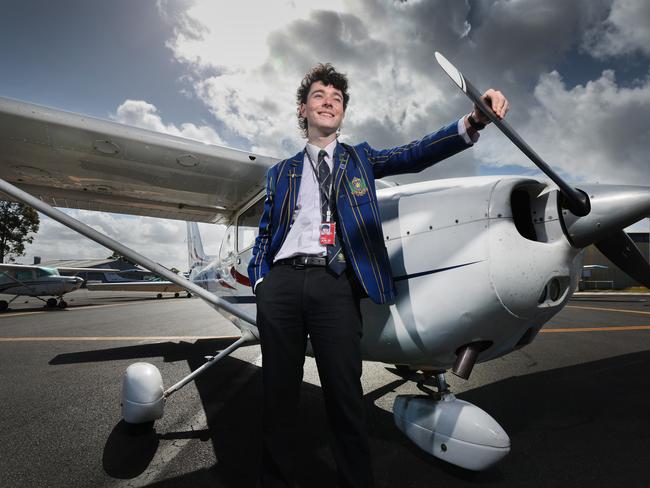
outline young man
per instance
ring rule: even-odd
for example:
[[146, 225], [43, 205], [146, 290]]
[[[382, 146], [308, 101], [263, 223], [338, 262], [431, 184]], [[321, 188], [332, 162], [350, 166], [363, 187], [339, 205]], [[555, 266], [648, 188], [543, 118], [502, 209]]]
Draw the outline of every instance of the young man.
[[[267, 174], [267, 194], [248, 274], [257, 298], [257, 322], [262, 344], [264, 399], [263, 454], [259, 487], [294, 487], [294, 463], [297, 433], [295, 425], [307, 337], [310, 338], [320, 377], [333, 439], [332, 448], [338, 471], [339, 487], [373, 487], [361, 384], [361, 361], [360, 344], [362, 325], [359, 302], [364, 295], [378, 303], [391, 303], [395, 297], [390, 265], [384, 243], [374, 180], [389, 175], [419, 171], [472, 145], [478, 138], [477, 132], [488, 123], [487, 117], [476, 109], [456, 122], [407, 145], [385, 150], [375, 150], [366, 143], [350, 146], [339, 143], [337, 137], [349, 99], [346, 77], [329, 64], [320, 64], [307, 73], [297, 92], [299, 126], [308, 140], [304, 150], [272, 167]], [[499, 117], [505, 116], [509, 104], [500, 92], [489, 89], [483, 97]]]

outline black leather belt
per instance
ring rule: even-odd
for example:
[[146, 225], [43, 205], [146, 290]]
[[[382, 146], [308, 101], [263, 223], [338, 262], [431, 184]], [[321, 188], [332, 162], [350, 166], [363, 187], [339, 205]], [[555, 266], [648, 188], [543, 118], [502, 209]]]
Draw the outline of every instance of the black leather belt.
[[292, 258], [282, 259], [275, 262], [274, 265], [290, 265], [299, 268], [309, 267], [316, 266], [326, 266], [326, 257], [310, 256], [297, 256]]

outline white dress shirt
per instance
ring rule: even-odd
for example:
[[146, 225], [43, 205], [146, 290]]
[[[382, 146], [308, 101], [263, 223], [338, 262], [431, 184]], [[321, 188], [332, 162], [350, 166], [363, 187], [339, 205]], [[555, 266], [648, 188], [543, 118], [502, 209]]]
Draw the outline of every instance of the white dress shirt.
[[[320, 234], [319, 228], [322, 218], [321, 213], [319, 184], [308, 157], [305, 154], [299, 192], [297, 198], [295, 211], [293, 217], [293, 223], [280, 249], [274, 258], [274, 262], [278, 260], [294, 257], [300, 255], [309, 255], [326, 256], [326, 246], [319, 244]], [[333, 157], [337, 143], [336, 139], [324, 148], [327, 153], [325, 160], [333, 174]], [[306, 148], [313, 162], [317, 165], [319, 152], [322, 149], [307, 142]], [[332, 182], [334, 176], [332, 173]]]

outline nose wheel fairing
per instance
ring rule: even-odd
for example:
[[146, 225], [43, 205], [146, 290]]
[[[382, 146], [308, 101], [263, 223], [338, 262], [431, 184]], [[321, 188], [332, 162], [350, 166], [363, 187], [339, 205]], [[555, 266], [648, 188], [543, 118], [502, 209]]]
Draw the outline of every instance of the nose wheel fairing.
[[[442, 460], [469, 470], [478, 471], [487, 469], [497, 463], [510, 452], [511, 446], [509, 436], [494, 418], [478, 407], [468, 402], [456, 398], [449, 390], [443, 373], [428, 373], [419, 375], [415, 373], [410, 375], [411, 379], [417, 379], [418, 388], [427, 395], [397, 395], [393, 407], [395, 425], [416, 445], [429, 454]], [[432, 382], [436, 384], [438, 390], [433, 390], [424, 386]]]

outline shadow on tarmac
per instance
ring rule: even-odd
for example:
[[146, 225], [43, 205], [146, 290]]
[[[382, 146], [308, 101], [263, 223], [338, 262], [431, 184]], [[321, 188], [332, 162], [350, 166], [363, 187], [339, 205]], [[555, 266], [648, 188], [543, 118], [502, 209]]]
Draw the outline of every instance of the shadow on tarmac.
[[[396, 429], [391, 414], [374, 405], [374, 401], [403, 383], [398, 379], [366, 395], [375, 476], [378, 487], [461, 487], [476, 485], [507, 487], [586, 486], [650, 487], [648, 465], [650, 448], [650, 351], [615, 357], [548, 371], [508, 378], [464, 392], [457, 396], [487, 410], [511, 436], [512, 452], [500, 464], [484, 472], [471, 472], [445, 463], [422, 452]], [[261, 369], [249, 363], [229, 357], [197, 379], [197, 386], [208, 421], [208, 431], [199, 431], [198, 437], [211, 441], [218, 462], [209, 469], [203, 469], [148, 485], [152, 487], [254, 487], [258, 465], [261, 425]], [[304, 436], [297, 452], [297, 478], [300, 486], [307, 488], [332, 488], [336, 479], [335, 465], [329, 451], [326, 417], [320, 388], [304, 383], [301, 392], [301, 407], [297, 421]], [[103, 457], [105, 472], [115, 478], [133, 478], [145, 470], [162, 439], [197, 437], [197, 432], [150, 433], [141, 438], [130, 437], [121, 421], [113, 430], [106, 443]], [[179, 360], [184, 356], [193, 371], [202, 364], [207, 340], [202, 343], [177, 345], [157, 344], [58, 356], [50, 364], [164, 355], [167, 360]], [[184, 449], [175, 464], [192, 457], [192, 449]], [[214, 340], [208, 348], [214, 349]]]
[[223, 350], [236, 340], [229, 339], [202, 339], [195, 342], [160, 342], [97, 350], [60, 354], [49, 361], [49, 365], [56, 365], [112, 361], [116, 360], [137, 359], [155, 357], [162, 357], [165, 362], [173, 362], [198, 358], [203, 362], [206, 355], [212, 355], [217, 351]]

